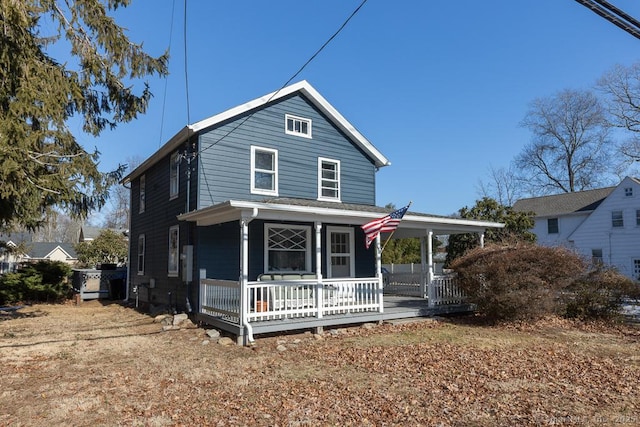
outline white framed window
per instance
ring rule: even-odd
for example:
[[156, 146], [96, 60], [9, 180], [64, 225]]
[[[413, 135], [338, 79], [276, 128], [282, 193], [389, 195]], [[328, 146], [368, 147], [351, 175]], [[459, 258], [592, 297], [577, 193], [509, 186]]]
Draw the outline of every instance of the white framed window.
[[176, 225], [169, 228], [168, 251], [168, 275], [172, 277], [178, 276], [179, 272], [179, 227], [180, 226]]
[[640, 226], [640, 210], [636, 210], [636, 225], [639, 226]]
[[324, 158], [318, 158], [318, 199], [321, 200], [340, 201], [341, 194], [340, 193], [340, 161]]
[[277, 150], [253, 146], [251, 148], [251, 193], [258, 194], [273, 195], [278, 196], [278, 154]]
[[621, 211], [612, 211], [612, 227], [619, 228], [624, 226], [623, 216], [623, 212]]
[[140, 177], [139, 184], [139, 213], [143, 213], [145, 212], [146, 204], [146, 177], [147, 176], [143, 175]]
[[355, 259], [354, 232], [353, 228], [345, 227], [327, 226], [327, 241], [328, 277], [332, 278], [349, 277], [355, 277]]
[[602, 249], [592, 249], [592, 264], [595, 265], [602, 265], [603, 263], [603, 253]]
[[633, 195], [633, 188], [631, 187], [626, 187], [628, 188], [624, 188], [625, 196], [628, 197], [632, 197]]
[[141, 234], [138, 238], [138, 248], [137, 252], [138, 256], [137, 267], [137, 275], [145, 275], [145, 260], [146, 240], [145, 235]]
[[285, 116], [285, 133], [287, 134], [299, 136], [308, 138], [312, 138], [312, 123], [311, 119], [301, 117], [287, 114]]
[[548, 234], [558, 234], [559, 232], [558, 218], [549, 218], [547, 221], [548, 230]]
[[307, 226], [302, 226], [278, 224], [265, 224], [265, 272], [283, 272], [292, 271], [307, 272], [311, 271], [311, 227]]
[[640, 259], [634, 259], [633, 262], [634, 276], [636, 280], [640, 281]]
[[178, 151], [177, 153], [172, 154], [170, 160], [170, 199], [173, 199], [177, 197], [179, 192], [179, 167], [180, 157]]

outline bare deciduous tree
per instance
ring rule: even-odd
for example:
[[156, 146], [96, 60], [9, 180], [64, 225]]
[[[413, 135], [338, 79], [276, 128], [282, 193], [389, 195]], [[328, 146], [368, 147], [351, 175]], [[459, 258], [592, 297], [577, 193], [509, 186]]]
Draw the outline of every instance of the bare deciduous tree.
[[605, 110], [593, 92], [589, 91], [564, 90], [551, 97], [535, 99], [521, 124], [533, 133], [532, 140], [516, 158], [514, 164], [522, 174], [524, 187], [524, 191], [533, 195], [539, 195], [560, 192], [574, 192], [609, 184], [616, 166], [611, 164], [613, 145], [609, 139], [610, 129], [607, 125]]
[[610, 116], [610, 123], [614, 126], [631, 132], [632, 136], [629, 140], [623, 142], [619, 147], [622, 154], [632, 161], [640, 162], [640, 62], [631, 66], [615, 65], [597, 81], [597, 87], [606, 95], [606, 106]]
[[507, 168], [502, 167], [497, 169], [492, 166], [489, 166], [487, 182], [480, 180], [478, 186], [478, 192], [481, 197], [486, 198], [492, 198], [504, 206], [511, 206], [520, 198], [524, 196], [520, 179], [513, 165], [511, 165]]

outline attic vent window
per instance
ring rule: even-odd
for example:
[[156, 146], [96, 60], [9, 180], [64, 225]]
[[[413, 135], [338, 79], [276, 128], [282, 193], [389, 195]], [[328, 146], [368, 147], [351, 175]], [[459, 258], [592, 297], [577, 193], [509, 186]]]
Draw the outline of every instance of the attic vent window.
[[630, 197], [633, 196], [633, 188], [631, 187], [624, 189], [625, 195], [626, 197]]
[[304, 118], [287, 114], [285, 117], [285, 133], [287, 134], [305, 137], [308, 138], [312, 138], [312, 123], [311, 119]]

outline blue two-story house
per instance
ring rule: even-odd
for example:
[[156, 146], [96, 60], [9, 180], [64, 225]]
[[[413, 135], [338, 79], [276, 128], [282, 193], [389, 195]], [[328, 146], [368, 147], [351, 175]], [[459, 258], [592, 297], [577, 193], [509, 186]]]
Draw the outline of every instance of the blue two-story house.
[[[391, 163], [305, 80], [191, 125], [186, 126], [123, 180], [131, 186], [130, 260], [128, 296], [144, 306], [166, 306], [178, 311], [194, 312], [198, 319], [236, 334], [241, 342], [252, 339], [253, 333], [379, 320], [395, 316], [389, 308], [385, 314], [379, 240], [367, 250], [361, 225], [390, 212], [376, 206], [375, 171]], [[408, 212], [395, 233], [397, 237], [415, 236], [423, 239], [423, 269], [419, 295], [431, 308], [460, 302], [460, 296], [448, 289], [449, 301], [436, 289], [431, 252], [432, 235], [470, 232], [482, 234], [487, 227], [498, 227], [502, 224], [455, 219]]]

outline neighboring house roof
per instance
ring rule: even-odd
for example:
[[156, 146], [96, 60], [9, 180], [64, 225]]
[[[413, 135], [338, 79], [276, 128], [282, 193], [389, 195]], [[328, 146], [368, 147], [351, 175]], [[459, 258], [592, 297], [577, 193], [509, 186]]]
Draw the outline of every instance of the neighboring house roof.
[[20, 232], [16, 233], [10, 233], [8, 234], [0, 233], [0, 241], [3, 241], [8, 244], [12, 242], [14, 246], [20, 245], [19, 244], [24, 242], [28, 243], [33, 240], [31, 233], [25, 232]]
[[77, 255], [74, 248], [72, 244], [68, 243], [48, 242], [34, 242], [27, 245], [28, 252], [27, 256], [32, 259], [45, 259], [49, 258], [54, 251], [59, 248], [60, 250], [64, 252], [68, 259], [77, 259]]
[[513, 210], [521, 212], [535, 212], [536, 216], [543, 217], [563, 215], [584, 212], [590, 212], [596, 209], [602, 202], [616, 187], [608, 187], [604, 188], [568, 193], [530, 198], [518, 200], [513, 206]]
[[123, 183], [127, 183], [141, 174], [148, 168], [168, 155], [193, 135], [205, 129], [234, 118], [255, 109], [277, 101], [298, 92], [303, 95], [335, 125], [351, 139], [365, 153], [373, 160], [376, 167], [390, 166], [389, 160], [380, 152], [320, 94], [319, 94], [308, 82], [304, 80], [225, 111], [206, 119], [184, 127], [176, 134], [161, 148], [122, 180]]
[[83, 226], [80, 231], [79, 242], [91, 241], [98, 237], [102, 231], [106, 230], [110, 230], [118, 234], [122, 234], [126, 237], [128, 237], [129, 231], [128, 229], [104, 228], [100, 227], [88, 226]]

